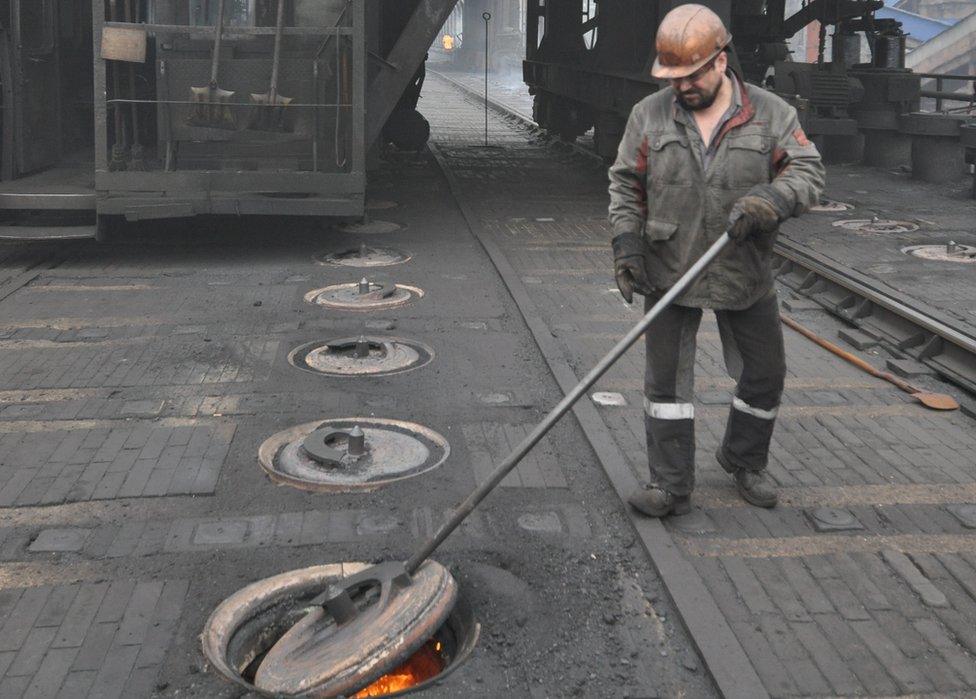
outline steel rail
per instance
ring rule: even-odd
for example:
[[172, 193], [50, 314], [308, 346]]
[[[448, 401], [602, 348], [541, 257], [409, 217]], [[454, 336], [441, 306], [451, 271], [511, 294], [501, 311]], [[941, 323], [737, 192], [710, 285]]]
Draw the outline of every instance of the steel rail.
[[851, 269], [846, 268], [812, 251], [801, 249], [802, 245], [788, 238], [780, 238], [773, 251], [785, 259], [798, 265], [905, 319], [922, 329], [952, 343], [970, 353], [976, 354], [976, 338], [901, 300], [894, 295], [885, 292], [870, 282], [870, 278]]
[[[500, 113], [517, 119], [530, 128], [537, 129], [543, 128], [528, 115], [511, 106], [490, 97], [486, 100], [482, 93], [436, 70], [428, 69], [427, 72], [447, 82], [466, 94], [483, 102], [486, 101], [491, 108]], [[577, 153], [586, 157], [597, 160], [600, 164], [604, 164], [604, 159], [593, 151], [577, 143], [562, 141], [563, 145]]]
[[[64, 264], [77, 251], [77, 244], [70, 244], [56, 249], [35, 262], [31, 263], [24, 269], [0, 281], [0, 303], [4, 300], [32, 282], [41, 275]], [[8, 238], [6, 240], [12, 241], [16, 239]]]

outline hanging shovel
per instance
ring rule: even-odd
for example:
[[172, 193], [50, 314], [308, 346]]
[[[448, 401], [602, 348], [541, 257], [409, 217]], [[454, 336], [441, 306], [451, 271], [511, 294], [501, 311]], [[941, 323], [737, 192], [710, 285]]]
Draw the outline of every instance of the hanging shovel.
[[[128, 63], [128, 82], [129, 96], [132, 101], [130, 105], [131, 110], [132, 140], [128, 169], [135, 171], [146, 170], [144, 149], [141, 143], [139, 120], [139, 109], [136, 85], [136, 72], [134, 64]], [[141, 19], [137, 16], [138, 8], [133, 12], [133, 0], [125, 0], [125, 21], [138, 23]]]
[[218, 85], [218, 74], [224, 24], [224, 5], [227, 0], [218, 0], [218, 10], [213, 47], [210, 82], [207, 86], [201, 87], [191, 86], [191, 99], [193, 103], [187, 123], [192, 126], [199, 126], [235, 130], [235, 122], [228, 103], [236, 92], [221, 89]]
[[873, 376], [889, 382], [909, 394], [928, 408], [945, 411], [959, 409], [959, 403], [950, 396], [945, 394], [927, 392], [887, 372], [879, 370], [867, 362], [819, 336], [790, 317], [781, 314], [782, 322], [817, 344]]
[[272, 70], [269, 92], [262, 94], [251, 94], [251, 98], [256, 107], [249, 126], [250, 129], [268, 131], [285, 131], [285, 109], [294, 99], [278, 95], [278, 83], [284, 16], [284, 0], [278, 0], [276, 26], [273, 55]]
[[[126, 155], [128, 151], [128, 142], [127, 131], [121, 103], [121, 69], [119, 61], [112, 61], [112, 93], [113, 101], [114, 137], [108, 169], [112, 171], [121, 171], [126, 169]], [[109, 0], [110, 21], [119, 22], [118, 0]]]

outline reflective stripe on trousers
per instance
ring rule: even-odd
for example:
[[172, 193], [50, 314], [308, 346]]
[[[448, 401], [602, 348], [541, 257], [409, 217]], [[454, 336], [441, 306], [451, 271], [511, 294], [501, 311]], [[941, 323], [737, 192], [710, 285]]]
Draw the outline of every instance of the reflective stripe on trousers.
[[775, 420], [778, 412], [778, 406], [770, 410], [765, 410], [751, 406], [735, 395], [732, 401], [732, 408], [743, 412], [758, 418], [768, 420]]
[[650, 417], [662, 420], [671, 420], [694, 419], [694, 405], [691, 403], [654, 403], [645, 398], [644, 401], [644, 409], [646, 414]]

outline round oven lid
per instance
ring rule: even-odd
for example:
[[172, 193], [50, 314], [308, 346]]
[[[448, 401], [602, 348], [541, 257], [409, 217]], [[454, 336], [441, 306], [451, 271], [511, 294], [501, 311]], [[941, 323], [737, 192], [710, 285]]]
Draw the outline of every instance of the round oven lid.
[[457, 583], [446, 568], [429, 559], [412, 576], [407, 574], [402, 563], [382, 563], [336, 582], [310, 603], [308, 612], [270, 648], [257, 670], [254, 683], [260, 690], [275, 694], [329, 697], [354, 693], [397, 667], [419, 649], [445, 623], [457, 600]]

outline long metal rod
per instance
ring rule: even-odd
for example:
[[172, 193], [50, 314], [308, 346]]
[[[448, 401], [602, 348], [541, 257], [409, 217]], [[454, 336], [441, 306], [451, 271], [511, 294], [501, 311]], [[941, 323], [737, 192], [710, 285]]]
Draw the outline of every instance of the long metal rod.
[[405, 564], [406, 571], [411, 575], [468, 516], [474, 509], [551, 429], [555, 424], [644, 333], [657, 316], [699, 276], [730, 241], [727, 231], [705, 253], [654, 305], [643, 317], [590, 371], [557, 405], [494, 471], [490, 477], [470, 494], [451, 514], [449, 518], [440, 528]]
[[484, 120], [485, 124], [484, 133], [484, 144], [486, 148], [489, 144], [488, 139], [489, 117], [489, 99], [488, 95], [489, 89], [489, 29], [491, 17], [491, 12], [484, 12], [483, 17], [485, 24], [485, 34], [484, 59], [485, 63], [484, 70], [484, 81], [485, 85], [484, 104]]

